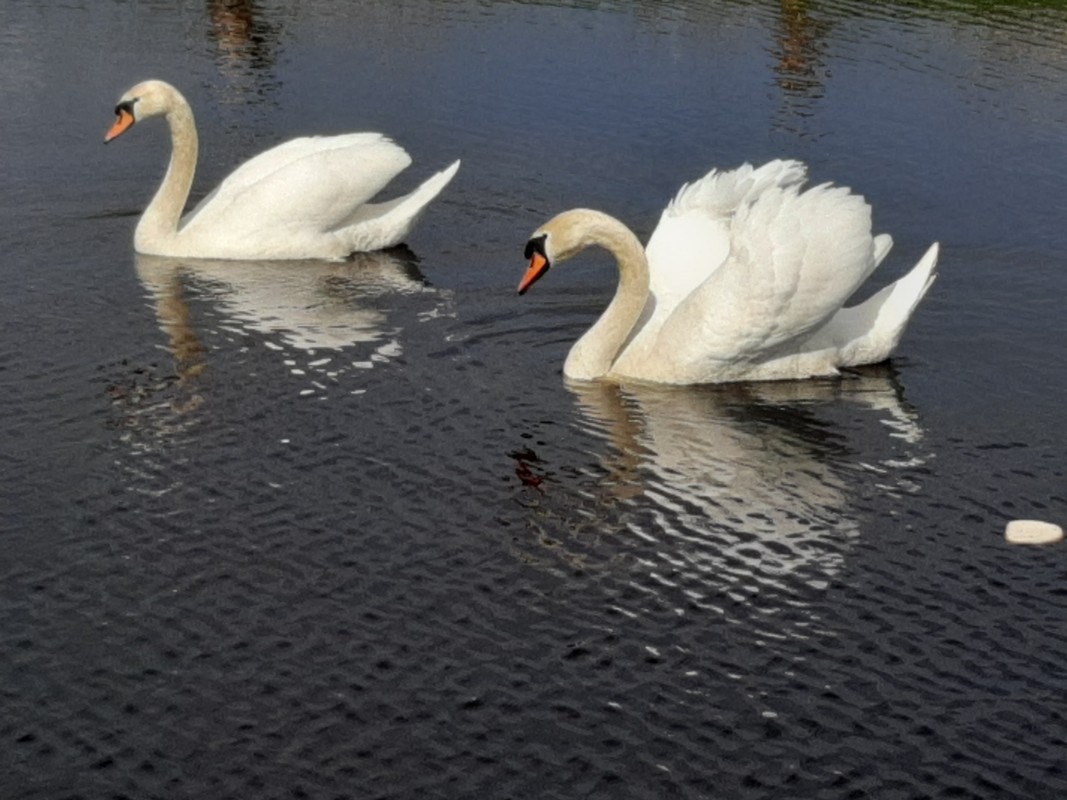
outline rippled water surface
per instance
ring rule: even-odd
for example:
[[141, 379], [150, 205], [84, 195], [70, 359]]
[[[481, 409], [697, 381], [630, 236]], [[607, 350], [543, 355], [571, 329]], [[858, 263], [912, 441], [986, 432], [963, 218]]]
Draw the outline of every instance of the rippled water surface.
[[[17, 2], [0, 9], [0, 486], [0, 796], [7, 798], [1060, 798], [1067, 794], [1067, 549], [1012, 549], [1002, 531], [1013, 517], [1067, 522], [1063, 429], [1067, 428], [1067, 228], [1063, 225], [1067, 123], [1067, 13], [1059, 3], [790, 1], [606, 3], [430, 2]], [[942, 271], [892, 362], [829, 381], [684, 389], [566, 384], [559, 369], [569, 346], [606, 303], [614, 276], [609, 259], [590, 253], [517, 298], [525, 237], [553, 212], [581, 204], [613, 212], [647, 237], [672, 193], [710, 168], [782, 156], [807, 160], [814, 180], [844, 182], [865, 194], [897, 244], [876, 283], [895, 279], [936, 239], [943, 243]], [[464, 166], [403, 248], [338, 264], [233, 264], [142, 258], [132, 253], [132, 227], [163, 171], [167, 141], [163, 126], [147, 124], [106, 148], [101, 143], [118, 95], [145, 76], [171, 80], [192, 100], [202, 135], [197, 197], [251, 153], [297, 134], [381, 129], [409, 149], [415, 163], [392, 187], [400, 193], [458, 157]]]

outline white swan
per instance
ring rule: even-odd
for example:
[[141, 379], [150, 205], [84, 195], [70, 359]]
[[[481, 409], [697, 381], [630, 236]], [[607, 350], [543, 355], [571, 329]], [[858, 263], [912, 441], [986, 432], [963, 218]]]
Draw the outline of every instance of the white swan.
[[807, 169], [797, 161], [777, 160], [756, 169], [747, 164], [732, 172], [713, 171], [695, 183], [683, 187], [664, 212], [645, 250], [627, 226], [602, 212], [580, 209], [563, 212], [536, 231], [525, 246], [530, 265], [517, 290], [522, 294], [554, 264], [596, 244], [615, 255], [619, 271], [618, 291], [598, 321], [574, 344], [565, 362], [564, 375], [577, 379], [630, 379], [677, 384], [796, 379], [837, 374], [838, 368], [884, 361], [895, 348], [913, 311], [934, 280], [939, 246], [935, 242], [911, 272], [856, 307], [842, 307], [889, 252], [893, 240], [884, 234], [872, 237], [870, 206], [846, 188], [822, 185], [802, 191]]
[[458, 160], [404, 197], [377, 204], [367, 202], [411, 162], [407, 152], [379, 133], [364, 133], [293, 139], [260, 154], [239, 167], [189, 213], [181, 217], [193, 180], [199, 150], [192, 109], [178, 90], [163, 81], [151, 80], [136, 85], [121, 97], [116, 108], [117, 120], [104, 139], [108, 143], [140, 120], [162, 115], [169, 124], [173, 150], [164, 180], [138, 223], [134, 238], [135, 250], [144, 254], [179, 257], [251, 260], [272, 259], [343, 259], [353, 253], [393, 247], [405, 238], [428, 203], [449, 183], [460, 165]]

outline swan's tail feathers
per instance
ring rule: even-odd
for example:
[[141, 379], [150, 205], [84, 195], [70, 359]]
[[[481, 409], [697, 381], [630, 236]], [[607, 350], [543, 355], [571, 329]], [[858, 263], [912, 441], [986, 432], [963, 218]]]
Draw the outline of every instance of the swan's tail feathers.
[[872, 242], [871, 258], [856, 261], [857, 269], [854, 276], [856, 287], [861, 286], [882, 263], [892, 248], [893, 242], [892, 237], [888, 234], [880, 234], [873, 237]]
[[834, 316], [829, 325], [842, 357], [840, 366], [855, 366], [880, 362], [889, 358], [897, 346], [913, 313], [935, 280], [939, 253], [939, 244], [935, 242], [910, 272], [857, 306], [842, 309]]
[[350, 252], [359, 252], [383, 249], [401, 244], [413, 228], [431, 201], [435, 199], [451, 181], [462, 164], [458, 159], [446, 168], [433, 175], [407, 195], [385, 202], [364, 204], [335, 232], [351, 246]]
[[874, 264], [875, 268], [881, 264], [892, 248], [893, 244], [892, 237], [888, 234], [879, 234], [873, 238], [874, 246]]

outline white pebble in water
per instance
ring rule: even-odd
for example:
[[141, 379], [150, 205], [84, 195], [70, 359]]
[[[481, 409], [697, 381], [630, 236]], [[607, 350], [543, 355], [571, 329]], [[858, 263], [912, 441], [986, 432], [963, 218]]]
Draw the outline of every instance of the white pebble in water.
[[1063, 530], [1059, 525], [1035, 520], [1013, 520], [1006, 525], [1005, 537], [1007, 541], [1014, 544], [1047, 544], [1061, 541], [1063, 537]]

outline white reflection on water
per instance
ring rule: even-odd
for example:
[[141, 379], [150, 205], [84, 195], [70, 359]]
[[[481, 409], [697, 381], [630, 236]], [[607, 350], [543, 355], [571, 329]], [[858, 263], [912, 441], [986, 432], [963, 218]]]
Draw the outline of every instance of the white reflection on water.
[[[174, 358], [172, 371], [166, 366], [130, 365], [108, 388], [125, 444], [133, 459], [123, 459], [129, 478], [127, 488], [149, 494], [165, 494], [183, 484], [160, 454], [193, 435], [212, 385], [204, 373], [230, 372], [240, 383], [266, 373], [274, 392], [324, 400], [334, 394], [361, 395], [365, 390], [367, 370], [390, 364], [403, 353], [403, 325], [451, 314], [452, 293], [427, 286], [409, 250], [396, 249], [357, 255], [347, 262], [249, 262], [175, 259], [136, 255], [137, 273], [150, 298], [160, 329], [166, 334], [166, 349]], [[408, 295], [427, 298], [412, 311], [392, 313]], [[272, 396], [259, 394], [247, 400], [273, 404]], [[279, 442], [288, 442], [286, 431], [278, 432]]]
[[[821, 591], [842, 568], [850, 548], [861, 532], [859, 517], [851, 507], [856, 488], [903, 496], [911, 490], [903, 470], [922, 460], [917, 447], [924, 436], [916, 415], [902, 400], [900, 386], [877, 368], [836, 381], [789, 382], [718, 387], [661, 387], [649, 385], [571, 384], [585, 427], [610, 441], [611, 449], [601, 462], [609, 477], [602, 485], [606, 503], [622, 500], [637, 513], [622, 515], [628, 531], [652, 546], [656, 554], [644, 563], [650, 577], [662, 585], [666, 574], [685, 593], [687, 602], [720, 610], [724, 598], [745, 602], [769, 588], [790, 594]], [[821, 418], [820, 406], [856, 418], [840, 425]]]
[[180, 260], [137, 255], [138, 276], [153, 298], [160, 327], [167, 335], [181, 374], [200, 368], [205, 352], [189, 308], [186, 281], [194, 283], [200, 296], [212, 304], [221, 319], [211, 329], [229, 338], [256, 334], [266, 348], [276, 351], [291, 375], [307, 378], [301, 394], [322, 394], [354, 369], [367, 369], [399, 357], [403, 351], [400, 328], [389, 319], [388, 299], [399, 294], [434, 293], [436, 310], [449, 303], [449, 295], [426, 285], [409, 250], [397, 249], [357, 255], [347, 262], [246, 262], [203, 260]]

